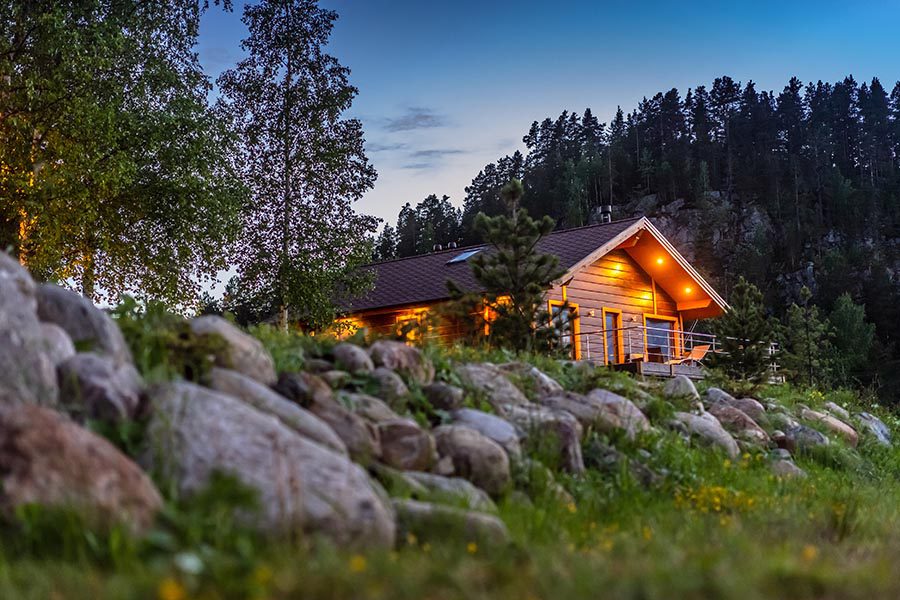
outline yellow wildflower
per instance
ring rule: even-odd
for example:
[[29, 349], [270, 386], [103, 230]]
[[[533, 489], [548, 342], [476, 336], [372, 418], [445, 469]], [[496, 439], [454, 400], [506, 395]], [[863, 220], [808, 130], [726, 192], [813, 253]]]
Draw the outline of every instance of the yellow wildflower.
[[653, 538], [653, 533], [652, 529], [648, 526], [644, 526], [642, 530], [642, 534], [645, 541], [649, 541]]
[[423, 552], [428, 553], [430, 552], [431, 548], [431, 547], [430, 543], [427, 543], [427, 542], [423, 544], [422, 547]]
[[408, 533], [406, 537], [407, 543], [409, 545], [416, 545], [417, 541], [417, 537], [412, 533]]
[[567, 504], [567, 509], [570, 513], [574, 513], [573, 514], [577, 512], [577, 507], [575, 503], [571, 502]]
[[365, 557], [361, 555], [353, 555], [350, 559], [349, 564], [349, 568], [352, 573], [361, 573], [365, 571], [367, 567], [367, 561]]
[[819, 551], [817, 547], [813, 545], [808, 544], [803, 547], [801, 554], [802, 558], [805, 562], [812, 562], [818, 557]]
[[253, 577], [256, 582], [261, 585], [264, 585], [271, 581], [273, 574], [271, 568], [266, 565], [259, 565], [254, 571]]
[[477, 553], [478, 549], [478, 545], [474, 542], [470, 542], [467, 546], [467, 551], [469, 554], [473, 554]]
[[183, 600], [187, 597], [185, 589], [178, 581], [171, 577], [167, 577], [160, 582], [158, 589], [158, 596], [159, 600]]

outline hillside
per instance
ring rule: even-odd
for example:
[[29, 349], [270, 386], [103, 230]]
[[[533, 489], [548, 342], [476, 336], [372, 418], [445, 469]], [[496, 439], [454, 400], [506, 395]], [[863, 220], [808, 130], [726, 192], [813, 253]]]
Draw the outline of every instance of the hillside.
[[0, 381], [0, 597], [33, 598], [394, 598], [634, 598], [896, 597], [900, 490], [900, 453], [890, 439], [900, 420], [852, 392], [769, 387], [732, 397], [727, 380], [695, 386], [689, 380], [643, 381], [569, 361], [464, 348], [416, 348], [394, 341], [298, 336], [260, 327], [248, 333], [213, 315], [186, 320], [157, 305], [122, 304], [112, 318], [75, 293], [47, 284], [37, 286], [15, 261], [0, 254]]

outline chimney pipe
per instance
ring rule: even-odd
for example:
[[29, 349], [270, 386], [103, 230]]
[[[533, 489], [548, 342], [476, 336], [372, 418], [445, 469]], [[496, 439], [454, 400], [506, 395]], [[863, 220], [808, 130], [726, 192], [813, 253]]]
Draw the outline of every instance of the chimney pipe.
[[610, 223], [612, 220], [612, 205], [602, 205], [600, 213], [600, 223]]
[[433, 247], [433, 251], [441, 251], [442, 249], [442, 245], [440, 244], [434, 244]]

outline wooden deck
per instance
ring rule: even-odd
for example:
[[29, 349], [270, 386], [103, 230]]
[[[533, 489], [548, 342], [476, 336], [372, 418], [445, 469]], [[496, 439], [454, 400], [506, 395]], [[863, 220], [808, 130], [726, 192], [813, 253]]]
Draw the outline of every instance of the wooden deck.
[[635, 362], [613, 365], [612, 369], [632, 373], [636, 375], [670, 378], [680, 375], [684, 375], [693, 380], [702, 380], [705, 376], [703, 369], [699, 366], [686, 364], [670, 364], [651, 362]]

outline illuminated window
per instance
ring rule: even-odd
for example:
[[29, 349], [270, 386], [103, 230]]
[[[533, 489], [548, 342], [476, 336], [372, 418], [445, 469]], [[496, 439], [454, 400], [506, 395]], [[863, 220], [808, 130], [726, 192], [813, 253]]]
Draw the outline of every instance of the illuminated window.
[[403, 312], [396, 317], [395, 324], [396, 331], [399, 336], [409, 341], [413, 341], [421, 339], [430, 329], [427, 322], [428, 308], [417, 308]]

